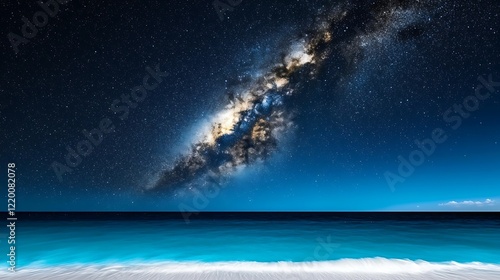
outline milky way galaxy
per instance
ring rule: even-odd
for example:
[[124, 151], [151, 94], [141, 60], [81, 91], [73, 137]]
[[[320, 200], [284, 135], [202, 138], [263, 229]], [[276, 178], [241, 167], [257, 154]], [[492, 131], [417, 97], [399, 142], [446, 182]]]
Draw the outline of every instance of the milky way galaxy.
[[349, 4], [342, 4], [319, 14], [312, 28], [301, 35], [291, 39], [287, 48], [277, 51], [276, 56], [282, 58], [268, 67], [264, 74], [255, 78], [242, 89], [229, 95], [225, 106], [211, 118], [210, 125], [201, 129], [200, 136], [192, 145], [190, 149], [181, 156], [170, 166], [160, 172], [157, 179], [147, 189], [151, 191], [173, 191], [192, 186], [193, 182], [204, 182], [202, 184], [219, 183], [240, 168], [266, 160], [277, 150], [282, 139], [294, 125], [292, 115], [286, 104], [292, 95], [299, 94], [298, 83], [315, 78], [322, 65], [331, 55], [336, 54], [345, 61], [341, 75], [353, 70], [366, 56], [371, 55], [383, 44], [390, 44], [390, 41], [416, 35], [420, 32], [423, 15], [431, 8], [419, 1], [410, 4], [403, 1], [389, 1], [390, 3], [372, 4], [367, 7], [360, 7]]

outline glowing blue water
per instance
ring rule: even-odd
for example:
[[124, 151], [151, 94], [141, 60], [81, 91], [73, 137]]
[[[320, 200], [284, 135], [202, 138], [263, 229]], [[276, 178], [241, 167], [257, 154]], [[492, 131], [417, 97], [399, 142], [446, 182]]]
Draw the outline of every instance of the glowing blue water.
[[294, 261], [292, 262], [335, 260], [346, 258], [361, 258], [378, 257], [442, 262], [446, 261], [469, 262], [500, 263], [500, 227], [497, 221], [484, 221], [478, 222], [463, 220], [447, 221], [415, 221], [411, 222], [377, 221], [242, 221], [228, 220], [222, 221], [196, 220], [188, 224], [181, 220], [168, 220], [166, 221], [85, 221], [19, 222], [17, 232], [17, 253], [18, 267], [73, 264], [143, 263], [163, 261], [194, 261], [207, 262], [230, 261], [256, 261], [261, 262]]

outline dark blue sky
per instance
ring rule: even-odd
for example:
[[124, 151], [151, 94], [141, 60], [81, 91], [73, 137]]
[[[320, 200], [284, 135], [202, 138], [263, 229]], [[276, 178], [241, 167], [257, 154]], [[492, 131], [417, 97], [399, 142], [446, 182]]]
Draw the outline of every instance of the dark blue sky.
[[[363, 0], [349, 5], [332, 4], [327, 1], [301, 1], [291, 4], [286, 1], [243, 1], [221, 21], [211, 2], [164, 3], [160, 1], [101, 4], [74, 0], [64, 6], [30, 42], [19, 46], [20, 52], [15, 54], [7, 37], [10, 32], [21, 34], [22, 16], [30, 18], [41, 8], [35, 4], [1, 4], [3, 25], [0, 123], [3, 130], [1, 141], [1, 165], [14, 161], [17, 166], [17, 210], [107, 211], [136, 210], [254, 211], [369, 210], [500, 210], [500, 125], [500, 86], [494, 82], [487, 89], [478, 78], [500, 82], [499, 5], [494, 1], [444, 1], [439, 4], [417, 5], [404, 1], [396, 5]], [[182, 155], [213, 115], [226, 105], [228, 93], [272, 66], [295, 40], [313, 35], [317, 19], [339, 11], [347, 14], [332, 27], [333, 38], [327, 47], [329, 51], [313, 78], [300, 72], [291, 78], [295, 91], [284, 106], [293, 124], [279, 139], [279, 144], [266, 160], [239, 168], [224, 180], [212, 196], [206, 188], [177, 192], [143, 193], [143, 189], [169, 164]], [[85, 137], [82, 131], [95, 129], [108, 117], [116, 130], [104, 135], [102, 142], [59, 180], [53, 167], [54, 162], [64, 163], [67, 145], [74, 148]], [[109, 109], [122, 94], [143, 83], [143, 78], [157, 65], [165, 73], [157, 87], [122, 119], [123, 114]], [[440, 141], [408, 177], [398, 171], [401, 157], [410, 162], [410, 155], [418, 156], [416, 140], [432, 139], [435, 129], [441, 129]], [[491, 96], [479, 100], [475, 91], [480, 84], [479, 94]], [[387, 182], [389, 171], [393, 184]]]

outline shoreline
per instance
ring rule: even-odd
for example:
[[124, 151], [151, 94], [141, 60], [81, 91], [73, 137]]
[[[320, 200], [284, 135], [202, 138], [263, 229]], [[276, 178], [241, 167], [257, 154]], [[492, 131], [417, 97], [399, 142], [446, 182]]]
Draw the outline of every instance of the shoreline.
[[395, 259], [373, 258], [365, 259], [344, 259], [336, 261], [308, 262], [274, 262], [270, 263], [248, 262], [218, 262], [212, 263], [190, 262], [172, 262], [133, 264], [115, 264], [101, 265], [97, 264], [85, 265], [67, 265], [43, 267], [30, 266], [18, 269], [15, 273], [4, 271], [0, 272], [0, 278], [6, 275], [10, 279], [123, 279], [179, 279], [194, 280], [239, 279], [259, 280], [270, 279], [308, 280], [319, 279], [379, 279], [383, 280], [402, 279], [412, 279], [416, 280], [425, 279], [499, 279], [500, 273], [500, 264], [488, 264], [476, 262], [468, 263], [447, 262], [443, 263], [436, 263]]

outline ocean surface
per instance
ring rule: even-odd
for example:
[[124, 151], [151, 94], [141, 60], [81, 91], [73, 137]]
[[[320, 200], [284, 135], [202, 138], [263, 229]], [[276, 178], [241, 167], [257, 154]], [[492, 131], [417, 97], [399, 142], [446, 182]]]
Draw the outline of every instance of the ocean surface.
[[77, 267], [82, 268], [93, 268], [93, 272], [105, 269], [155, 266], [156, 273], [162, 267], [179, 272], [219, 269], [235, 272], [249, 270], [277, 272], [281, 270], [293, 271], [298, 268], [302, 271], [347, 273], [358, 272], [396, 274], [445, 269], [486, 270], [500, 277], [500, 219], [396, 219], [350, 218], [318, 219], [301, 218], [267, 219], [262, 217], [257, 219], [240, 218], [211, 219], [192, 219], [188, 222], [182, 219], [90, 219], [18, 220], [16, 231], [17, 272]]

